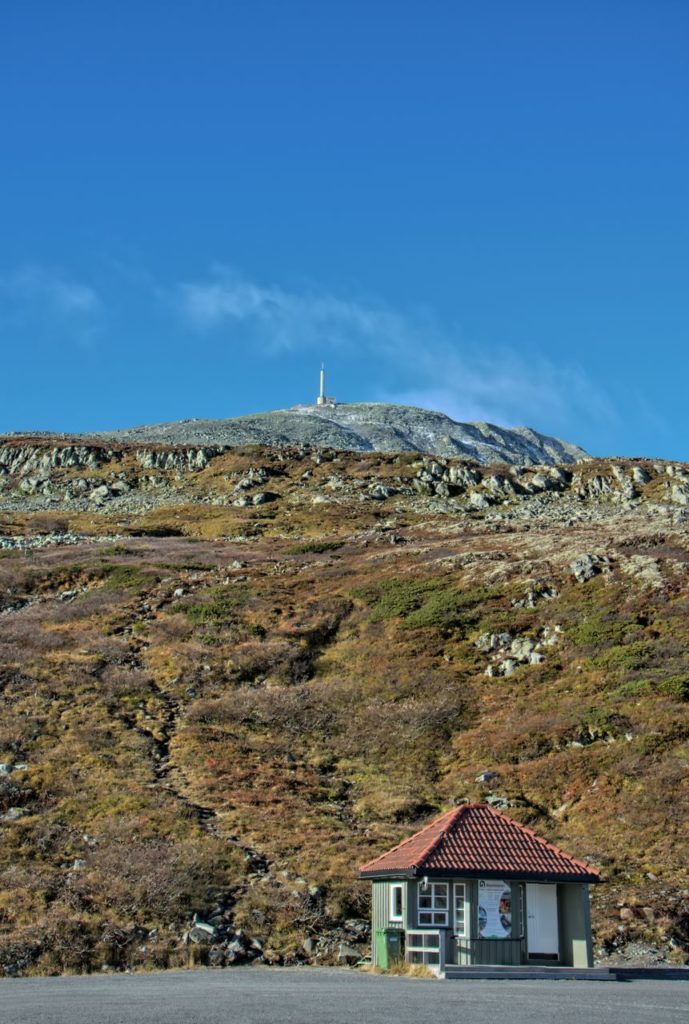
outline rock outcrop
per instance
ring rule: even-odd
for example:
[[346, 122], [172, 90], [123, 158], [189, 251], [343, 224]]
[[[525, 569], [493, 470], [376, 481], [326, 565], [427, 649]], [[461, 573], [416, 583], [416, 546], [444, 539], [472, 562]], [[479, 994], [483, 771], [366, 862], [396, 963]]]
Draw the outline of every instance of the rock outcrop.
[[586, 460], [587, 454], [578, 446], [540, 433], [528, 427], [505, 428], [483, 422], [460, 423], [441, 413], [413, 407], [379, 403], [354, 403], [323, 406], [302, 406], [230, 419], [212, 420], [189, 420], [130, 428], [107, 435], [112, 439], [163, 443], [237, 446], [247, 444], [278, 445], [305, 445], [343, 450], [378, 451], [416, 451], [448, 457], [463, 456], [482, 464], [502, 462], [517, 465], [574, 463]]

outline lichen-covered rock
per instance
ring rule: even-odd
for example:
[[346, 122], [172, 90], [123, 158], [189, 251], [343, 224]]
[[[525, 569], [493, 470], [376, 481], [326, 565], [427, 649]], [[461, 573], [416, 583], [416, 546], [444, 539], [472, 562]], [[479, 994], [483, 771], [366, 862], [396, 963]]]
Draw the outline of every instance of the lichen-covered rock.
[[607, 561], [599, 556], [586, 553], [579, 556], [570, 562], [570, 569], [576, 580], [581, 583], [586, 582], [593, 578], [601, 572], [601, 566]]

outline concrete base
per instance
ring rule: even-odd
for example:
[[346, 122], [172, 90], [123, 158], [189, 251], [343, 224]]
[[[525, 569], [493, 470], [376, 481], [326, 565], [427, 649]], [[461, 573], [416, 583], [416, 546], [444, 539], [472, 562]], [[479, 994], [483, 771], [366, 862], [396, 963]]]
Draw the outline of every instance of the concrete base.
[[448, 980], [548, 980], [599, 981], [625, 981], [649, 979], [658, 980], [678, 980], [689, 981], [689, 968], [643, 968], [607, 967], [591, 968], [516, 966], [509, 967], [487, 966], [454, 967], [446, 965], [444, 976]]

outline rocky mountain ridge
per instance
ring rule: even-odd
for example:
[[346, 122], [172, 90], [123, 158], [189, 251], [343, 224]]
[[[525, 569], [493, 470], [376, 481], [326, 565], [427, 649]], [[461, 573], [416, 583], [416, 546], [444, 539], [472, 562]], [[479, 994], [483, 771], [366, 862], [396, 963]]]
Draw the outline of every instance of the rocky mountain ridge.
[[[111, 513], [144, 511], [181, 501], [216, 505], [257, 506], [283, 498], [322, 504], [342, 503], [352, 499], [385, 502], [466, 513], [491, 512], [508, 518], [535, 515], [560, 518], [615, 514], [616, 509], [634, 510], [638, 506], [663, 513], [689, 506], [689, 471], [681, 464], [626, 460], [594, 460], [560, 465], [486, 465], [469, 459], [369, 453], [355, 476], [337, 469], [348, 464], [349, 456], [337, 449], [190, 446], [127, 442], [112, 447], [99, 441], [43, 437], [0, 439], [0, 506], [30, 511], [109, 509]], [[295, 481], [288, 470], [296, 460], [318, 467]], [[249, 468], [236, 474], [221, 471], [236, 454]]]
[[483, 464], [502, 462], [517, 465], [550, 464], [578, 462], [587, 458], [587, 454], [578, 446], [540, 433], [528, 427], [505, 428], [486, 423], [460, 423], [441, 413], [414, 407], [381, 403], [354, 403], [318, 406], [302, 405], [289, 409], [218, 420], [187, 420], [125, 429], [107, 434], [112, 439], [192, 445], [232, 446], [251, 444], [324, 447], [351, 451], [414, 451], [448, 457], [463, 456]]

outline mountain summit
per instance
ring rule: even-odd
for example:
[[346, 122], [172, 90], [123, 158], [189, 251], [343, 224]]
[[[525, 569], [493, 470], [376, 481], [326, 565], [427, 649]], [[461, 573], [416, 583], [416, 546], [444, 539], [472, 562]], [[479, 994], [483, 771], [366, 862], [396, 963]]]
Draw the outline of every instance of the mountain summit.
[[577, 445], [542, 434], [528, 427], [506, 428], [482, 422], [460, 423], [442, 413], [409, 406], [379, 403], [337, 404], [333, 400], [320, 405], [299, 405], [288, 409], [217, 420], [195, 419], [124, 429], [107, 435], [118, 439], [183, 444], [205, 444], [235, 446], [248, 444], [281, 445], [300, 445], [358, 451], [415, 451], [442, 456], [463, 456], [483, 464], [500, 463], [523, 465], [575, 463], [587, 460], [588, 454]]

